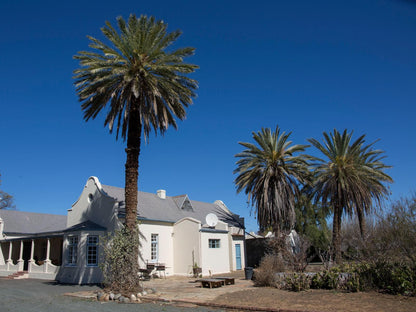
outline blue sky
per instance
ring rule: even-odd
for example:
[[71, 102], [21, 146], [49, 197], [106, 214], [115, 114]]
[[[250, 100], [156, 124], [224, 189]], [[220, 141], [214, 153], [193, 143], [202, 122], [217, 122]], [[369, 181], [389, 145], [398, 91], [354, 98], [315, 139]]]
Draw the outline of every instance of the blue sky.
[[[188, 111], [188, 118], [179, 124], [178, 130], [170, 129], [164, 137], [151, 135], [149, 144], [142, 146], [139, 173], [139, 190], [150, 193], [162, 188], [171, 196], [187, 193], [191, 199], [210, 202], [220, 199], [232, 210], [244, 216], [249, 230], [257, 230], [257, 225], [243, 194], [236, 195], [234, 183], [235, 154], [242, 150], [237, 141], [251, 141], [251, 132], [278, 125], [284, 130], [291, 131], [294, 144], [305, 144], [308, 137], [322, 140], [322, 132], [336, 128], [354, 130], [356, 137], [365, 133], [369, 142], [380, 139], [375, 146], [386, 151], [386, 163], [394, 167], [388, 171], [395, 181], [391, 188], [393, 199], [415, 192], [416, 161], [415, 126], [416, 74], [416, 2], [400, 0], [298, 1], [84, 1], [14, 1], [2, 0], [0, 4], [1, 47], [0, 54], [0, 172], [2, 176], [1, 189], [13, 195], [17, 209], [25, 211], [65, 214], [78, 197], [88, 177], [94, 175], [104, 184], [124, 187], [124, 141], [117, 141], [103, 126], [103, 117], [85, 124], [73, 84], [72, 71], [79, 65], [72, 58], [77, 52], [88, 48], [87, 35], [102, 38], [100, 30], [106, 20], [114, 24], [117, 16], [127, 17], [130, 13], [152, 15], [167, 22], [170, 30], [182, 29], [183, 34], [175, 47], [190, 46], [196, 47], [196, 55], [188, 60], [201, 67], [192, 77], [199, 81], [198, 96]], [[311, 147], [308, 153], [317, 154]]]

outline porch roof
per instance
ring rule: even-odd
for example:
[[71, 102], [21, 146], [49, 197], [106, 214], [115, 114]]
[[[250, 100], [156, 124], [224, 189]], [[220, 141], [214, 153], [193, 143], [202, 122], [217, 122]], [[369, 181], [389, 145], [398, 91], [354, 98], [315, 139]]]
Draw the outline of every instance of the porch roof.
[[14, 210], [6, 210], [2, 209], [0, 212], [0, 218], [2, 218], [4, 222], [4, 226], [3, 233], [10, 235], [12, 234], [27, 235], [45, 233], [58, 232], [62, 232], [66, 227], [67, 220], [67, 216], [62, 215], [58, 215], [39, 213], [26, 212]]

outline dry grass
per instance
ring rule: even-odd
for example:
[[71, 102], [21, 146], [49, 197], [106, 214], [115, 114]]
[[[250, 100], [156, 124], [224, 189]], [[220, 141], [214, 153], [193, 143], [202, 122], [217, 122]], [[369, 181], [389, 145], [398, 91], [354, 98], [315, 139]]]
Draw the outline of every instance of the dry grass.
[[300, 292], [292, 292], [266, 287], [260, 288], [253, 288], [245, 290], [221, 295], [211, 302], [222, 304], [241, 306], [281, 309], [322, 312], [360, 312], [364, 311], [379, 312], [407, 312], [416, 311], [416, 298], [412, 297], [395, 296], [373, 292], [364, 292], [354, 293], [340, 292], [325, 290], [312, 290]]

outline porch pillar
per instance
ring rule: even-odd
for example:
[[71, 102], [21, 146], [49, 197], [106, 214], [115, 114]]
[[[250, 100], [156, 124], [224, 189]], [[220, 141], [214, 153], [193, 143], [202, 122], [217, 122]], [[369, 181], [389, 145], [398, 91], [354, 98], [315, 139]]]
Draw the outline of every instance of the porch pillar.
[[13, 245], [11, 240], [9, 243], [9, 253], [7, 261], [7, 268], [8, 272], [10, 270], [10, 266], [13, 265], [12, 256], [12, 247]]
[[30, 258], [28, 266], [28, 272], [31, 272], [33, 264], [35, 263], [34, 256], [34, 249], [35, 245], [34, 240], [33, 238], [31, 241], [31, 251]]
[[24, 267], [23, 253], [24, 243], [22, 239], [20, 242], [20, 247], [18, 263], [18, 271], [23, 271]]
[[47, 273], [48, 271], [48, 267], [51, 262], [50, 259], [50, 238], [47, 238], [47, 244], [46, 253], [46, 257], [44, 267], [44, 272]]

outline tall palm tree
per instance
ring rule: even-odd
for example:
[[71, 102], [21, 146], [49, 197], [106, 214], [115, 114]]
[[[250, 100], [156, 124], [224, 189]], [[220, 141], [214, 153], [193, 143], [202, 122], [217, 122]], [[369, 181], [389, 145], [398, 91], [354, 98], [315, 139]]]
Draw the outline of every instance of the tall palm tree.
[[307, 165], [307, 161], [303, 155], [295, 155], [296, 153], [303, 152], [307, 146], [303, 145], [290, 145], [293, 143], [288, 140], [291, 133], [280, 132], [278, 125], [273, 133], [270, 128], [263, 129], [258, 133], [253, 132], [252, 135], [258, 146], [251, 143], [238, 142], [247, 149], [235, 155], [239, 159], [236, 163], [237, 167], [233, 172], [238, 175], [235, 181], [237, 189], [237, 193], [244, 191], [248, 196], [248, 200], [255, 209], [258, 223], [261, 229], [272, 227], [277, 236], [281, 230], [293, 228], [295, 217], [295, 197], [299, 190], [299, 184], [305, 182], [308, 174]]
[[365, 144], [365, 135], [360, 136], [356, 141], [352, 142], [352, 132], [348, 133], [346, 129], [342, 134], [335, 129], [332, 134], [323, 133], [324, 139], [323, 144], [314, 139], [307, 140], [324, 155], [326, 159], [315, 158], [316, 162], [312, 163], [314, 179], [312, 193], [316, 200], [321, 200], [324, 205], [330, 205], [333, 210], [333, 233], [332, 238], [333, 254], [335, 261], [340, 262], [341, 258], [341, 244], [340, 237], [342, 216], [344, 212], [348, 215], [357, 214], [362, 235], [364, 235], [364, 214], [368, 213], [381, 204], [382, 200], [390, 193], [384, 182], [393, 182], [391, 177], [383, 171], [389, 167], [382, 162], [384, 151], [372, 149], [375, 143]]
[[80, 51], [74, 58], [79, 60], [81, 67], [74, 71], [76, 87], [86, 121], [93, 119], [108, 105], [108, 110], [104, 125], [108, 126], [111, 134], [116, 124], [116, 140], [121, 132], [122, 140], [127, 140], [125, 172], [125, 192], [126, 226], [133, 231], [136, 223], [138, 182], [138, 164], [142, 135], [147, 139], [152, 128], [156, 133], [164, 134], [169, 126], [177, 127], [175, 117], [181, 120], [186, 117], [185, 108], [192, 104], [192, 99], [195, 95], [194, 91], [197, 87], [197, 81], [190, 79], [185, 75], [195, 71], [199, 66], [183, 62], [184, 58], [193, 55], [195, 49], [190, 47], [173, 50], [168, 48], [181, 34], [180, 30], [167, 33], [167, 24], [152, 17], [130, 15], [127, 22], [121, 17], [117, 17], [118, 31], [108, 22], [101, 30], [109, 43], [105, 43], [89, 35], [91, 52], [87, 51]]

